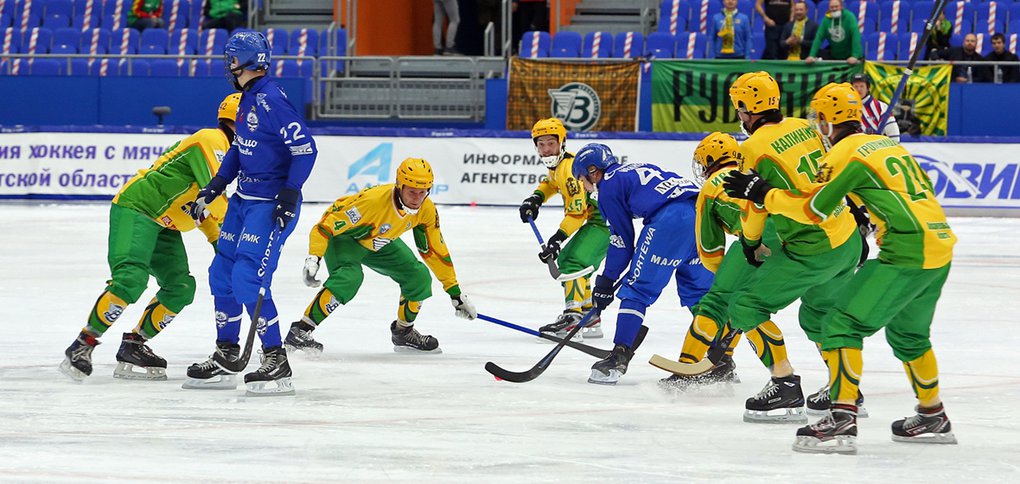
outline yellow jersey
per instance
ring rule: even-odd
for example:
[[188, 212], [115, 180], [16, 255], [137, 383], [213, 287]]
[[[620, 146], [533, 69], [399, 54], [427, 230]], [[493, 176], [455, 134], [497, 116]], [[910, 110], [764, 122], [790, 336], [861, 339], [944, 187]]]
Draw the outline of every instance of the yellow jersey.
[[703, 266], [715, 273], [722, 262], [727, 246], [726, 234], [738, 236], [741, 234], [741, 216], [747, 209], [748, 201], [729, 197], [722, 188], [724, 177], [731, 171], [738, 168], [734, 165], [722, 167], [708, 177], [700, 191], [696, 203], [696, 223], [695, 228], [697, 244], [700, 258]]
[[542, 198], [543, 203], [556, 194], [560, 194], [564, 202], [564, 217], [559, 227], [568, 237], [575, 232], [586, 222], [605, 224], [599, 211], [596, 202], [585, 190], [581, 182], [572, 175], [573, 154], [567, 153], [555, 169], [550, 169], [547, 174], [540, 182], [534, 193], [539, 194]]

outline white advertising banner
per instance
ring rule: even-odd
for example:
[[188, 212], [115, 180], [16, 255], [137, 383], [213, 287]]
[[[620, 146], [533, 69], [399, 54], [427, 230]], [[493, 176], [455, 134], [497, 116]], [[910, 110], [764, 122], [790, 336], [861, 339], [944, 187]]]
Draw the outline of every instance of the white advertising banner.
[[[395, 169], [406, 157], [422, 157], [431, 163], [437, 178], [432, 198], [441, 204], [516, 205], [530, 194], [545, 170], [538, 160], [530, 138], [324, 136], [316, 136], [320, 156], [303, 192], [307, 202], [330, 202], [343, 195], [354, 193], [368, 186], [393, 182]], [[164, 148], [181, 139], [183, 135], [95, 133], [0, 133], [0, 196], [7, 198], [111, 198], [134, 173], [150, 164]], [[988, 215], [1020, 216], [1020, 144], [937, 143], [907, 143], [908, 147], [929, 174], [941, 203], [948, 208], [979, 209]], [[568, 140], [568, 150], [575, 152], [589, 141], [605, 143], [623, 160], [652, 162], [685, 176], [691, 176], [691, 157], [696, 141], [653, 140], [604, 138], [596, 140]]]

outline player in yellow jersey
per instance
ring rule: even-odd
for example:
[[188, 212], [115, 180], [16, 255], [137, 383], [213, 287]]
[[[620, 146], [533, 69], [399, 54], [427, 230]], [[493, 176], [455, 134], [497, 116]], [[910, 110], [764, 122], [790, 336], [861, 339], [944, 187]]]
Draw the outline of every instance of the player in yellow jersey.
[[[196, 228], [196, 223], [188, 211], [198, 192], [215, 174], [234, 137], [234, 126], [240, 94], [231, 94], [221, 102], [217, 114], [219, 127], [200, 130], [170, 147], [150, 167], [140, 170], [116, 195], [111, 206], [108, 251], [111, 278], [90, 312], [85, 326], [65, 353], [66, 358], [59, 368], [74, 380], [80, 380], [92, 373], [91, 353], [102, 335], [120, 317], [126, 306], [137, 301], [145, 290], [150, 275], [154, 276], [160, 289], [147, 306], [142, 317], [132, 332], [124, 333], [122, 343], [116, 356], [118, 362], [114, 377], [133, 379], [165, 380], [166, 360], [154, 354], [145, 343], [165, 328], [183, 308], [193, 301], [196, 284], [189, 272], [188, 260], [181, 234]], [[227, 200], [221, 196], [206, 207], [207, 215], [197, 226], [214, 247], [219, 236], [219, 224], [226, 210]], [[143, 372], [133, 371], [138, 366]]]
[[[547, 263], [555, 261], [561, 274], [558, 278], [564, 289], [565, 309], [555, 322], [541, 327], [540, 331], [562, 337], [566, 335], [592, 306], [590, 281], [588, 275], [595, 271], [605, 257], [609, 242], [609, 231], [598, 209], [597, 203], [572, 174], [574, 156], [566, 151], [567, 132], [561, 121], [555, 117], [536, 121], [531, 133], [538, 155], [548, 171], [531, 196], [524, 200], [519, 209], [522, 222], [526, 223], [538, 217], [539, 207], [557, 193], [564, 201], [564, 216], [557, 231], [548, 240], [544, 249], [538, 256], [541, 261]], [[601, 319], [596, 315], [578, 335], [584, 338], [602, 338]]]
[[[741, 231], [741, 216], [748, 201], [728, 197], [721, 188], [724, 175], [738, 168], [739, 145], [732, 135], [716, 132], [703, 139], [694, 151], [693, 166], [695, 178], [702, 186], [696, 204], [696, 241], [702, 265], [716, 274], [712, 286], [693, 309], [695, 316], [684, 342], [679, 359], [680, 363], [695, 363], [703, 359], [718, 334], [721, 341], [726, 334], [719, 334], [721, 330], [728, 329], [727, 306], [735, 293], [755, 269], [744, 257], [737, 241], [732, 242], [727, 250], [727, 234], [740, 237]], [[762, 363], [774, 374], [785, 375], [794, 373], [788, 361], [782, 331], [771, 321], [766, 321], [746, 334]], [[739, 380], [735, 376], [732, 352], [741, 337], [735, 334], [725, 355], [709, 372], [693, 376], [676, 374], [659, 381], [665, 389], [684, 390], [692, 386]], [[764, 244], [773, 251], [780, 250], [780, 243], [770, 222], [763, 233]], [[669, 372], [669, 367], [655, 365]]]
[[[852, 277], [862, 250], [862, 240], [853, 217], [844, 203], [832, 207], [832, 216], [819, 225], [802, 223], [782, 215], [771, 216], [758, 205], [748, 204], [741, 220], [741, 240], [743, 252], [749, 263], [760, 266], [745, 280], [744, 286], [731, 299], [727, 312], [733, 329], [749, 331], [770, 320], [772, 315], [800, 298], [799, 322], [810, 340], [820, 345], [822, 339], [822, 317], [840, 297], [839, 289]], [[773, 77], [764, 71], [747, 73], [739, 77], [730, 88], [729, 93], [743, 129], [750, 137], [740, 146], [741, 170], [755, 169], [774, 186], [795, 190], [812, 184], [825, 148], [821, 138], [803, 118], [785, 118], [780, 111], [780, 89]], [[750, 422], [771, 422], [777, 421], [807, 422], [803, 407], [805, 403], [799, 377], [791, 369], [774, 375], [761, 392], [746, 401], [744, 420]], [[763, 231], [768, 218], [773, 222], [783, 245], [761, 261]]]
[[[304, 264], [304, 282], [310, 287], [324, 286], [311, 301], [301, 320], [293, 323], [285, 341], [288, 350], [298, 349], [314, 354], [321, 353], [323, 346], [312, 337], [312, 331], [341, 304], [346, 304], [354, 298], [364, 278], [363, 266], [390, 278], [400, 286], [401, 293], [396, 318], [390, 326], [395, 351], [413, 350], [427, 352], [440, 352], [438, 339], [430, 335], [422, 335], [413, 326], [423, 301], [431, 296], [431, 280], [428, 269], [432, 270], [450, 297], [457, 316], [473, 320], [477, 315], [476, 309], [459, 287], [451, 257], [440, 231], [439, 217], [434, 203], [427, 198], [435, 180], [430, 165], [423, 159], [407, 158], [398, 167], [395, 184], [386, 184], [367, 188], [356, 194], [340, 198], [333, 203], [310, 233], [309, 255]], [[425, 264], [418, 261], [399, 235], [412, 230], [417, 248]], [[315, 277], [324, 258], [329, 275], [324, 284]]]
[[817, 114], [816, 128], [833, 147], [820, 162], [816, 184], [800, 186], [797, 191], [776, 188], [756, 173], [735, 176], [725, 186], [732, 195], [750, 199], [772, 212], [806, 224], [824, 224], [847, 195], [868, 208], [877, 227], [878, 258], [867, 261], [843, 290], [843, 296], [824, 320], [824, 333], [821, 346], [830, 374], [831, 412], [815, 424], [798, 429], [794, 451], [856, 453], [858, 387], [862, 373], [862, 340], [882, 329], [896, 357], [902, 361], [918, 402], [916, 415], [892, 423], [893, 441], [943, 443], [957, 443], [938, 393], [938, 370], [929, 335], [935, 307], [949, 272], [956, 237], [951, 230], [926, 173], [903, 146], [885, 136], [863, 134], [860, 97], [848, 83], [825, 85], [814, 97], [810, 105]]

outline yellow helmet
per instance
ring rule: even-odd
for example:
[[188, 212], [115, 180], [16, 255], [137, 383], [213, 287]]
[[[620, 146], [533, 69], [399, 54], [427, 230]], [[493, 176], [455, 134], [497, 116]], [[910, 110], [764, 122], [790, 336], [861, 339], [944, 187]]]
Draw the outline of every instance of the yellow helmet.
[[780, 108], [780, 92], [778, 84], [770, 74], [764, 71], [746, 73], [737, 78], [728, 90], [733, 106], [739, 111], [756, 114], [771, 110], [776, 110]]
[[702, 140], [694, 151], [693, 164], [693, 170], [698, 181], [702, 183], [721, 164], [727, 161], [738, 162], [738, 156], [739, 146], [735, 138], [731, 135], [719, 132], [713, 132]]
[[861, 111], [862, 103], [859, 95], [850, 83], [829, 83], [816, 92], [810, 104], [813, 111], [825, 119], [817, 120], [835, 125], [851, 121], [862, 122]]
[[407, 158], [399, 165], [396, 175], [397, 186], [400, 187], [406, 186], [419, 189], [431, 189], [434, 181], [434, 176], [430, 164], [422, 158]]
[[219, 119], [225, 119], [236, 122], [238, 108], [241, 96], [241, 93], [234, 93], [225, 97], [219, 106], [217, 115]]
[[538, 137], [546, 135], [555, 135], [561, 145], [566, 142], [567, 133], [565, 127], [559, 119], [554, 117], [538, 120], [533, 126], [531, 132], [532, 138], [537, 142]]

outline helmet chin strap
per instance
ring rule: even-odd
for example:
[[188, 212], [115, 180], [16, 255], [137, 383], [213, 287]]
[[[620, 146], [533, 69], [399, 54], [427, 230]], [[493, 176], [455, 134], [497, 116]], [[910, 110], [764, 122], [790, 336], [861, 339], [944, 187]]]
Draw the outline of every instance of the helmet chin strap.
[[540, 151], [536, 144], [536, 152], [538, 152], [540, 160], [548, 169], [552, 170], [557, 167], [564, 157], [565, 153], [565, 142], [560, 148], [558, 155], [542, 156]]
[[[396, 186], [394, 190], [394, 197], [399, 209], [409, 214], [414, 215], [418, 213], [421, 207], [415, 208], [411, 208], [406, 205], [403, 201], [401, 195], [401, 186]], [[429, 197], [430, 191], [427, 193], [425, 198]]]

